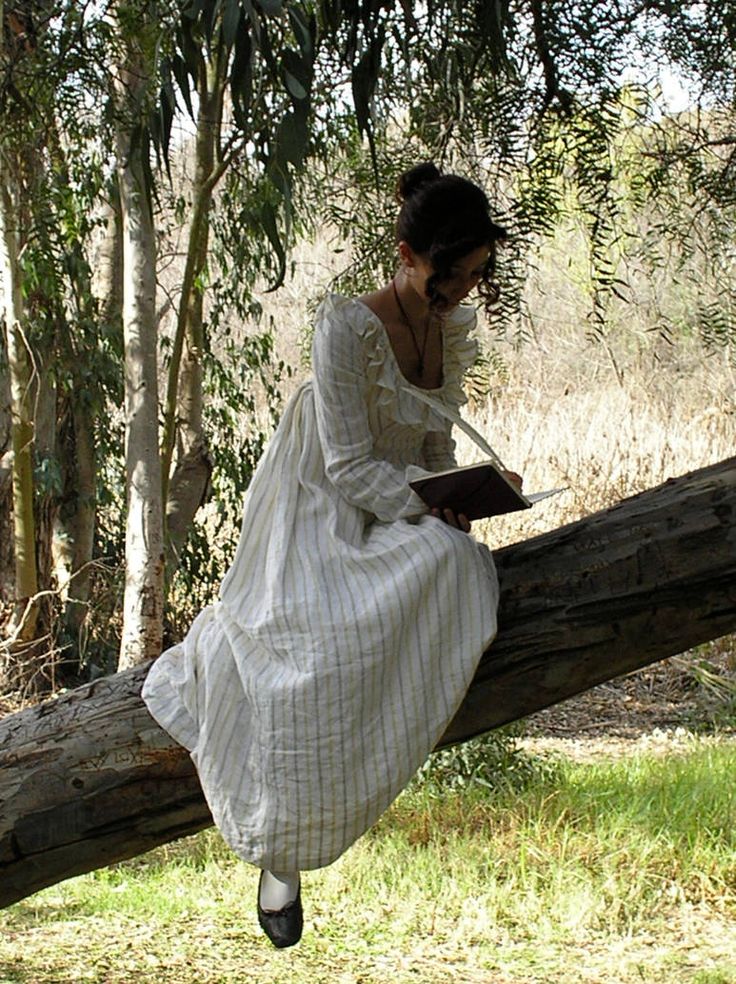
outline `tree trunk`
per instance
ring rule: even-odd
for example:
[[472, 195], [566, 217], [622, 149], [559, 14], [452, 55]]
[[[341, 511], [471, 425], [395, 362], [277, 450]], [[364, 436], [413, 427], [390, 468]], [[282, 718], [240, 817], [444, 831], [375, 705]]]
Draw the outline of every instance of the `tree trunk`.
[[[31, 399], [34, 410], [34, 465], [36, 469], [36, 480], [34, 492], [34, 504], [37, 578], [39, 591], [53, 590], [56, 581], [53, 554], [53, 531], [59, 503], [59, 487], [55, 477], [58, 473], [60, 464], [57, 443], [57, 418], [58, 390], [53, 373], [49, 371], [54, 359], [55, 346], [41, 341], [34, 346], [34, 355], [36, 363], [31, 395]], [[48, 613], [43, 623], [48, 624]], [[45, 304], [50, 299], [44, 298]]]
[[14, 566], [12, 492], [13, 470], [12, 433], [12, 404], [5, 332], [0, 331], [0, 603], [5, 605], [15, 596], [15, 573]]
[[97, 507], [97, 464], [93, 417], [88, 403], [83, 399], [76, 399], [72, 411], [75, 457], [75, 509], [72, 522], [73, 543], [71, 561], [72, 574], [67, 592], [64, 619], [67, 630], [77, 639], [86, 614], [91, 582], [91, 564], [93, 557]]
[[[55, 454], [60, 481], [55, 497], [51, 549], [56, 585], [63, 607], [63, 629], [66, 637], [77, 642], [86, 615], [90, 586], [97, 508], [95, 409], [100, 406], [96, 388], [89, 385], [89, 367], [98, 338], [91, 339], [92, 331], [85, 326], [95, 325], [97, 337], [100, 332], [100, 315], [115, 303], [118, 284], [118, 316], [122, 277], [115, 277], [121, 237], [115, 212], [108, 206], [106, 236], [102, 242], [94, 264], [103, 272], [98, 277], [106, 275], [104, 304], [96, 305], [92, 282], [93, 275], [85, 253], [86, 241], [79, 239], [68, 244], [68, 290], [65, 298], [48, 298], [48, 311], [56, 310], [53, 358], [64, 374], [69, 373], [71, 384], [62, 387], [58, 394], [51, 423], [54, 432]], [[47, 131], [47, 144], [51, 165], [50, 182], [62, 189], [72, 185], [67, 151], [56, 124], [52, 122]], [[66, 671], [78, 672], [79, 661], [64, 660], [61, 664]], [[47, 248], [51, 256], [54, 248], [49, 241]], [[44, 229], [43, 235], [48, 240], [48, 231]], [[119, 315], [116, 325], [121, 327]]]
[[[68, 406], [62, 438], [65, 447], [64, 476], [64, 504], [58, 515], [55, 540], [57, 577], [64, 604], [64, 625], [68, 638], [79, 639], [87, 613], [91, 584], [97, 514], [97, 450], [95, 434], [95, 412], [88, 388], [83, 377], [83, 364], [73, 365], [75, 354], [71, 346], [67, 352], [75, 382], [72, 392], [67, 395]], [[97, 316], [100, 324], [107, 329], [122, 332], [122, 221], [116, 187], [110, 189], [111, 201], [105, 205], [104, 234], [93, 257], [91, 283], [84, 282], [84, 296], [88, 293], [98, 300]]]
[[[97, 507], [97, 474], [93, 411], [80, 373], [73, 366], [71, 370], [75, 384], [63, 401], [58, 434], [60, 468], [62, 480], [61, 500], [54, 516], [53, 554], [55, 577], [63, 607], [64, 628], [68, 638], [78, 643], [82, 626], [86, 616], [90, 592]], [[65, 660], [64, 664], [78, 671], [79, 661]]]
[[[175, 571], [193, 519], [207, 492], [211, 467], [202, 420], [203, 394], [203, 375], [202, 358], [205, 347], [203, 310], [204, 290], [202, 278], [206, 265], [209, 240], [209, 216], [214, 188], [226, 169], [218, 160], [227, 57], [222, 51], [215, 51], [209, 63], [202, 57], [199, 68], [198, 89], [199, 103], [195, 149], [192, 214], [189, 229], [186, 261], [169, 372], [162, 444], [162, 459], [164, 498], [166, 510], [166, 565], [168, 578]], [[169, 473], [174, 451], [176, 446], [176, 465], [169, 483]]]
[[103, 221], [104, 231], [92, 261], [92, 292], [98, 301], [100, 322], [109, 330], [122, 331], [123, 258], [122, 253], [122, 218], [120, 208], [119, 191], [115, 182], [111, 182], [109, 193], [109, 201], [105, 203]]
[[[467, 696], [441, 743], [458, 742], [565, 699], [596, 684], [736, 630], [736, 461], [735, 457], [622, 502], [617, 506], [555, 531], [499, 551], [496, 556], [501, 585], [498, 638], [484, 656]], [[139, 696], [147, 667], [142, 666], [75, 690], [55, 700], [7, 717], [0, 725], [0, 906], [9, 904], [61, 879], [120, 860], [208, 825], [211, 821], [189, 756], [149, 716]]]
[[3, 154], [0, 163], [0, 260], [4, 298], [4, 314], [12, 404], [13, 497], [15, 576], [15, 611], [9, 633], [19, 642], [28, 642], [34, 637], [36, 622], [36, 606], [28, 600], [36, 595], [38, 589], [35, 547], [35, 527], [33, 509], [33, 446], [34, 432], [32, 394], [33, 365], [22, 327], [23, 313], [17, 225], [20, 208], [19, 195], [7, 161]]
[[125, 354], [126, 472], [127, 510], [126, 537], [126, 572], [119, 668], [124, 669], [160, 653], [163, 637], [163, 516], [160, 461], [158, 439], [157, 327], [155, 304], [156, 278], [156, 258], [153, 219], [145, 182], [144, 149], [136, 127], [142, 117], [147, 78], [143, 56], [138, 51], [134, 40], [127, 39], [128, 62], [119, 69], [121, 95], [117, 139], [118, 175], [123, 227], [123, 319]]

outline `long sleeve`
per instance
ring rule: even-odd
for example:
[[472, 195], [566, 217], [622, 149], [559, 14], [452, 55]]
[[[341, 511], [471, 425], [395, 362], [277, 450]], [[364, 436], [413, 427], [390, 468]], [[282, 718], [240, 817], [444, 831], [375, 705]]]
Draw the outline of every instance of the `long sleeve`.
[[[314, 388], [317, 424], [328, 477], [338, 491], [347, 501], [385, 521], [416, 517], [428, 511], [426, 505], [408, 486], [407, 470], [375, 457], [373, 439], [368, 422], [364, 357], [360, 336], [348, 325], [323, 317], [318, 320], [313, 347]], [[410, 477], [415, 478], [422, 470], [412, 467]]]
[[423, 452], [426, 466], [431, 472], [443, 471], [455, 467], [457, 463], [455, 456], [455, 442], [451, 435], [451, 426], [449, 421], [446, 428], [443, 432], [431, 431], [427, 433], [423, 446]]

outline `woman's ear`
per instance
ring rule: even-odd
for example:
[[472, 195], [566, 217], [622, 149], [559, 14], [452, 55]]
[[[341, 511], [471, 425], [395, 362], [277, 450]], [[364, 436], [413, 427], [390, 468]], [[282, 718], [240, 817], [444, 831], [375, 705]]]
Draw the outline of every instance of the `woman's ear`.
[[405, 269], [412, 269], [416, 263], [416, 255], [410, 246], [406, 241], [402, 240], [398, 242], [398, 254]]

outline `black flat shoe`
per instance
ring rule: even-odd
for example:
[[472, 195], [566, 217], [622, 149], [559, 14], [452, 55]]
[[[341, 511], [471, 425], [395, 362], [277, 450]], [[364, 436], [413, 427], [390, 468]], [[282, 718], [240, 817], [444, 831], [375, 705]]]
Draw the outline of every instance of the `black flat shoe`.
[[278, 948], [285, 948], [295, 945], [301, 938], [303, 927], [303, 911], [301, 901], [301, 885], [299, 889], [296, 898], [281, 909], [274, 911], [261, 909], [260, 900], [260, 891], [263, 874], [262, 872], [259, 880], [257, 908], [259, 924], [274, 946]]

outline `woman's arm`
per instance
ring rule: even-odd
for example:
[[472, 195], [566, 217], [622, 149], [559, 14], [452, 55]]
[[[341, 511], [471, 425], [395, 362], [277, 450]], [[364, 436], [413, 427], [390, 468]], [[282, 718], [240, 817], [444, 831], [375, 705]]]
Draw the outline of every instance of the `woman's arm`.
[[318, 321], [313, 347], [314, 390], [318, 429], [328, 476], [342, 496], [352, 504], [385, 521], [417, 517], [427, 512], [427, 507], [408, 485], [406, 470], [374, 456], [373, 438], [368, 423], [366, 399], [367, 380], [365, 376], [363, 347], [360, 336], [347, 324], [323, 315]]
[[429, 431], [425, 438], [423, 446], [423, 453], [426, 466], [430, 471], [443, 471], [455, 467], [457, 463], [455, 456], [455, 442], [451, 435], [451, 425], [448, 420], [444, 431]]

